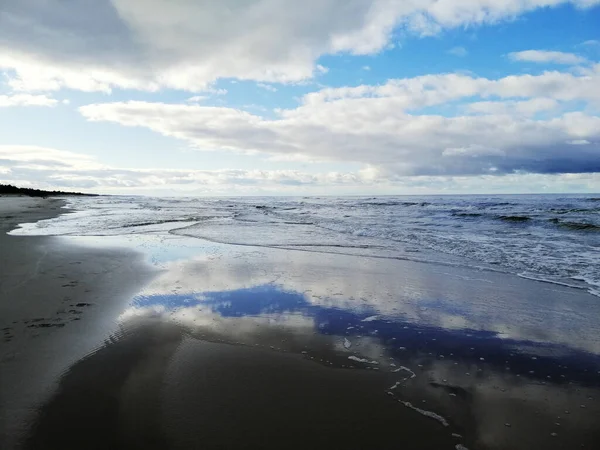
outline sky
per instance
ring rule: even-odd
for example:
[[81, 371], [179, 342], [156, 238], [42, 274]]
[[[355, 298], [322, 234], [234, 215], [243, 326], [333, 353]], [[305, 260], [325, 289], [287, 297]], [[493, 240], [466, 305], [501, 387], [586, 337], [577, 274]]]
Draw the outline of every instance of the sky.
[[114, 194], [175, 195], [343, 195], [600, 192], [600, 0], [184, 0], [0, 0], [0, 182], [30, 187]]

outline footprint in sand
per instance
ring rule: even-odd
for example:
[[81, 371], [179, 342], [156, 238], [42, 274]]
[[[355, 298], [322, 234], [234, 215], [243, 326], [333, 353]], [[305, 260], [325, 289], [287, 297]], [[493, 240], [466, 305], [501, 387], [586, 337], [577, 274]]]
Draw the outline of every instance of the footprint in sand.
[[10, 327], [6, 327], [2, 329], [4, 336], [4, 341], [6, 342], [10, 342], [14, 336], [12, 335]]
[[73, 305], [70, 306], [81, 307], [86, 307], [94, 305], [91, 303], [79, 302], [81, 303], [77, 303]]

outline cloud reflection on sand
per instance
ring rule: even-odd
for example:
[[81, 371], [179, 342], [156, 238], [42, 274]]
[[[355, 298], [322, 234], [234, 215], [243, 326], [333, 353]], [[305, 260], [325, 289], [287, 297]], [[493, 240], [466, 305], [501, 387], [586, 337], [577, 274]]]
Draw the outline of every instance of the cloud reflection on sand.
[[[373, 311], [361, 310], [358, 314], [311, 303], [305, 295], [281, 290], [276, 286], [267, 284], [251, 288], [198, 294], [160, 295], [138, 296], [120, 319], [125, 322], [142, 317], [152, 317], [177, 323], [194, 339], [248, 346], [264, 347], [279, 352], [303, 353], [305, 358], [326, 366], [378, 369], [387, 373], [392, 397], [425, 415], [450, 421], [453, 430], [491, 448], [503, 448], [518, 435], [525, 448], [533, 441], [542, 442], [558, 429], [585, 434], [594, 430], [597, 405], [588, 399], [598, 395], [598, 389], [589, 383], [589, 379], [562, 379], [556, 371], [556, 365], [562, 366], [560, 355], [545, 358], [546, 348], [497, 338], [493, 333], [449, 331], [380, 318], [363, 322]], [[520, 358], [511, 352], [528, 352]], [[457, 345], [453, 354], [446, 345]], [[344, 344], [346, 339], [353, 344], [349, 349]]]
[[[449, 330], [472, 330], [489, 332], [503, 339], [545, 344], [559, 344], [575, 349], [600, 355], [600, 342], [597, 318], [600, 314], [600, 306], [595, 298], [572, 294], [571, 290], [492, 273], [367, 258], [356, 258], [307, 252], [291, 252], [268, 249], [261, 250], [233, 248], [214, 244], [211, 251], [202, 256], [189, 258], [192, 251], [187, 246], [183, 259], [167, 261], [163, 266], [165, 271], [143, 291], [142, 296], [181, 295], [196, 298], [206, 292], [229, 292], [258, 286], [271, 285], [284, 292], [293, 293], [308, 305], [350, 312], [357, 315], [379, 314], [387, 320], [409, 322], [417, 325]], [[171, 240], [171, 251], [177, 252], [182, 243], [198, 246], [197, 240]], [[576, 311], [590, 311], [588, 315]]]

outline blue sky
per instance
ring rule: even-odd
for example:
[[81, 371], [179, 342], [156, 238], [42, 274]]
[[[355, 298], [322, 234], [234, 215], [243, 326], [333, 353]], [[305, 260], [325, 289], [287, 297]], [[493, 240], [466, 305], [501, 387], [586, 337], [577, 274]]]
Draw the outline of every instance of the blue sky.
[[496, 192], [600, 192], [600, 0], [450, 0], [413, 2], [400, 0], [326, 0], [299, 2], [284, 0], [195, 0], [77, 0], [73, 2], [23, 0], [0, 8], [0, 182], [39, 187], [126, 194], [183, 195], [492, 193]]

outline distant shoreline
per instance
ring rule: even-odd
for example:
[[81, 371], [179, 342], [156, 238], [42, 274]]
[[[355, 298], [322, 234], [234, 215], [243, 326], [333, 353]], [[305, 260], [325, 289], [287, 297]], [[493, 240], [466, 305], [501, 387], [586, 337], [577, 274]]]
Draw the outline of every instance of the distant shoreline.
[[98, 194], [89, 194], [77, 192], [59, 191], [51, 191], [29, 188], [21, 188], [16, 186], [0, 184], [0, 196], [7, 195], [23, 195], [31, 197], [38, 197], [61, 196], [98, 196]]

